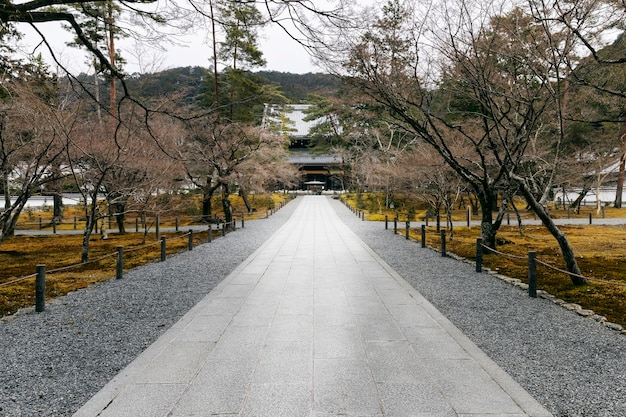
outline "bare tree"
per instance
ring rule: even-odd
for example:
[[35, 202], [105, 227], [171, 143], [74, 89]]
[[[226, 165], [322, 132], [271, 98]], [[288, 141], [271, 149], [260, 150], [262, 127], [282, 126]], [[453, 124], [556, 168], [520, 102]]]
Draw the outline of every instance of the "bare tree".
[[[250, 166], [261, 163], [268, 164], [277, 164], [285, 154], [286, 138], [272, 133], [264, 129], [243, 124], [233, 123], [225, 125], [215, 119], [195, 120], [189, 127], [187, 138], [179, 150], [180, 159], [185, 161], [186, 172], [190, 180], [204, 191], [204, 208], [203, 215], [210, 217], [211, 213], [211, 199], [214, 193], [221, 189], [222, 197], [223, 211], [226, 222], [232, 222], [232, 214], [229, 197], [232, 185], [237, 184], [239, 179], [245, 179], [244, 185], [252, 185]], [[265, 177], [259, 176], [258, 181], [265, 181]]]
[[5, 201], [4, 208], [0, 214], [0, 242], [13, 234], [18, 219], [28, 200], [35, 192], [39, 192], [46, 184], [59, 178], [61, 173], [55, 170], [63, 154], [63, 144], [62, 137], [59, 133], [59, 122], [64, 116], [50, 99], [54, 95], [52, 86], [48, 84], [50, 80], [32, 77], [28, 80], [11, 79], [6, 75], [0, 91], [1, 96], [0, 103], [0, 170]]
[[[397, 1], [390, 1], [381, 16], [353, 47], [347, 66], [355, 84], [370, 96], [384, 111], [380, 116], [394, 121], [399, 128], [413, 133], [434, 149], [475, 194], [482, 208], [481, 233], [486, 245], [495, 247], [497, 231], [502, 221], [506, 200], [501, 205], [494, 220], [492, 210], [496, 208], [501, 191], [518, 189], [560, 245], [567, 267], [576, 283], [583, 281], [576, 277], [580, 272], [566, 236], [556, 227], [543, 203], [545, 192], [559, 157], [563, 133], [564, 90], [566, 86], [563, 69], [574, 48], [571, 35], [541, 25], [522, 9], [514, 9], [506, 14], [500, 12], [505, 9], [494, 4], [475, 10], [465, 2], [448, 2], [441, 4], [436, 14], [417, 20], [417, 16]], [[536, 143], [553, 147], [553, 154], [540, 189], [536, 189], [537, 179], [530, 175], [541, 161], [529, 157], [528, 148], [537, 138], [542, 138]], [[438, 60], [424, 63], [419, 58], [427, 53]], [[554, 131], [556, 140], [549, 139]]]

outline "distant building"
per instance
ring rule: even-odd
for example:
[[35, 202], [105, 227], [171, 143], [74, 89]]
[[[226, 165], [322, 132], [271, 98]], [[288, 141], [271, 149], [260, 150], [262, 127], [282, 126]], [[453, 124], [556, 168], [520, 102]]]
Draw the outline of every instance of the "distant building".
[[310, 151], [311, 139], [310, 129], [319, 124], [319, 120], [309, 121], [304, 120], [306, 116], [305, 111], [311, 105], [303, 104], [292, 104], [286, 105], [266, 104], [263, 119], [263, 126], [286, 135], [290, 138], [290, 162], [298, 167], [302, 174], [301, 181], [298, 188], [302, 190], [321, 191], [331, 190], [335, 191], [344, 190], [344, 164], [340, 156], [329, 154], [315, 154]]

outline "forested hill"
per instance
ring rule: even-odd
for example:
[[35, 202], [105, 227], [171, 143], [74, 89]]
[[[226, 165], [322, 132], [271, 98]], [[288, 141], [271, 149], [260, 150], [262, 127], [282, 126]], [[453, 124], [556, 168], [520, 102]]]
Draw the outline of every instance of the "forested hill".
[[[197, 66], [193, 67], [181, 67], [150, 74], [134, 74], [127, 79], [127, 83], [132, 92], [140, 96], [153, 98], [162, 97], [176, 97], [183, 100], [189, 104], [200, 100], [206, 88], [207, 69]], [[308, 95], [312, 93], [325, 96], [331, 96], [337, 94], [341, 84], [340, 80], [331, 75], [318, 73], [298, 74], [270, 71], [262, 71], [254, 73], [264, 78], [270, 83], [279, 85], [283, 93], [291, 102], [296, 103], [305, 101]]]
[[271, 82], [269, 83], [280, 85], [286, 97], [294, 103], [302, 102], [306, 100], [307, 96], [312, 93], [324, 96], [335, 96], [341, 87], [341, 81], [336, 77], [328, 74], [318, 73], [296, 74], [272, 71], [261, 71], [256, 74]]

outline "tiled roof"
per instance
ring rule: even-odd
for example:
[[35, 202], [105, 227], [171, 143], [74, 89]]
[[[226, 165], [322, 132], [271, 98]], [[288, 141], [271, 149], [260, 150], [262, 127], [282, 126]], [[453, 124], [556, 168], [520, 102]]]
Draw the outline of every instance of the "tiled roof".
[[313, 155], [308, 152], [297, 152], [290, 155], [289, 159], [291, 163], [301, 165], [321, 165], [338, 164], [342, 163], [342, 159], [337, 156], [333, 155]]

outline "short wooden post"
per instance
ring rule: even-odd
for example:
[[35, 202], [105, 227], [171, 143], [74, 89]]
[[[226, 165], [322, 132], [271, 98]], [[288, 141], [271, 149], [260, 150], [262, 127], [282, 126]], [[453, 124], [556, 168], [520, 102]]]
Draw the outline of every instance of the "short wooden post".
[[191, 251], [193, 250], [193, 231], [191, 228], [189, 231], [188, 246], [188, 250]]
[[405, 239], [408, 240], [409, 240], [410, 225], [410, 221], [407, 220], [406, 222], [405, 229]]
[[426, 247], [426, 225], [422, 225], [421, 228], [421, 247], [424, 248]]
[[470, 228], [471, 224], [471, 206], [468, 206], [467, 209], [467, 227]]
[[394, 219], [394, 234], [397, 234], [398, 224], [398, 219], [397, 215]]
[[223, 238], [226, 234], [226, 222], [224, 222], [223, 224], [222, 222], [221, 233], [221, 234]]
[[476, 241], [476, 272], [482, 272], [483, 250], [483, 239], [481, 238], [477, 238]]
[[139, 220], [136, 216], [135, 221], [135, 229], [137, 233], [139, 230]]
[[605, 217], [605, 206], [602, 206], [601, 209], [601, 213], [603, 220]]
[[537, 297], [537, 281], [536, 258], [536, 251], [528, 251], [528, 266], [529, 292], [529, 296], [535, 298]]
[[442, 257], [446, 257], [447, 256], [446, 247], [446, 231], [445, 229], [440, 231], [441, 241], [441, 253]]
[[161, 262], [165, 261], [166, 259], [166, 240], [167, 240], [165, 236], [161, 237], [161, 254], [160, 258]]
[[117, 246], [117, 252], [116, 273], [116, 279], [122, 279], [123, 275], [123, 253], [124, 247], [122, 246]]
[[567, 209], [567, 218], [570, 219], [571, 215], [571, 207], [568, 206]]
[[208, 240], [207, 240], [210, 244], [212, 241], [212, 227], [210, 223], [208, 226]]
[[510, 213], [507, 213], [507, 225], [510, 225]]
[[245, 217], [243, 213], [241, 215], [241, 224], [242, 230], [245, 226]]
[[74, 230], [77, 230], [77, 218], [78, 217], [74, 216], [74, 223], [73, 221]]
[[175, 216], [175, 231], [178, 232], [179, 230], [179, 217], [177, 216]]
[[39, 229], [41, 230], [43, 228], [42, 223], [42, 219], [40, 215], [39, 218]]
[[35, 300], [35, 312], [43, 312], [45, 309], [45, 299], [46, 277], [46, 268], [45, 264], [40, 264], [36, 266]]
[[589, 213], [589, 223], [591, 226], [592, 222], [593, 214], [591, 213]]
[[385, 230], [388, 230], [388, 215], [385, 215]]

